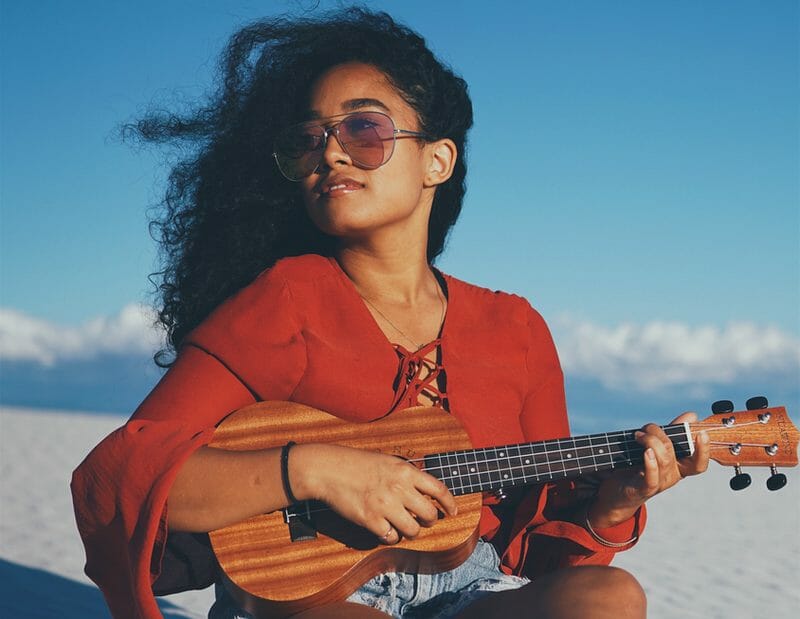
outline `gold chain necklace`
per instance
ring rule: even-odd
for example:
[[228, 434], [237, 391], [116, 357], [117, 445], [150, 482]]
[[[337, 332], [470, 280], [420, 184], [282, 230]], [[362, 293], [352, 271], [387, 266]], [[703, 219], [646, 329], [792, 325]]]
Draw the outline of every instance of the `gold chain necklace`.
[[[396, 331], [414, 346], [414, 353], [424, 346], [419, 344], [411, 338], [391, 321], [374, 303], [360, 293], [359, 294], [362, 298], [372, 308]], [[441, 308], [441, 312], [438, 331], [440, 332], [444, 321], [445, 311], [445, 306], [440, 287], [437, 282], [436, 290], [437, 292], [437, 297], [440, 303]]]

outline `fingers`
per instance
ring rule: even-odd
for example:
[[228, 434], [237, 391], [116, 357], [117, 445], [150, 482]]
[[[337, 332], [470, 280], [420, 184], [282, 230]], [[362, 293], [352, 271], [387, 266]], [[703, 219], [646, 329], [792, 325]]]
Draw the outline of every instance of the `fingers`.
[[649, 424], [635, 434], [636, 440], [644, 447], [643, 464], [644, 475], [639, 490], [643, 499], [649, 498], [661, 491], [675, 484], [682, 477], [678, 467], [673, 444], [660, 427], [654, 424]]
[[440, 518], [441, 513], [436, 503], [439, 503], [446, 514], [455, 515], [457, 511], [455, 499], [444, 483], [408, 463], [392, 459], [384, 477], [368, 492], [364, 506], [363, 519], [364, 525], [384, 544], [395, 544], [403, 538], [413, 539], [419, 535], [421, 528], [433, 526]]
[[695, 450], [693, 455], [689, 458], [678, 462], [678, 466], [683, 477], [699, 474], [705, 472], [708, 467], [710, 455], [710, 439], [706, 431], [701, 431], [695, 437]]
[[382, 535], [375, 534], [383, 544], [392, 545], [400, 540], [400, 535], [393, 525], [389, 524], [387, 520], [387, 526], [386, 533]]
[[652, 497], [659, 491], [661, 478], [660, 469], [657, 457], [652, 447], [645, 447], [643, 467], [644, 472], [640, 492], [642, 500]]
[[444, 483], [430, 475], [420, 471], [421, 475], [416, 486], [417, 490], [437, 501], [444, 510], [446, 514], [453, 516], [457, 514], [457, 506], [454, 497], [448, 488]]

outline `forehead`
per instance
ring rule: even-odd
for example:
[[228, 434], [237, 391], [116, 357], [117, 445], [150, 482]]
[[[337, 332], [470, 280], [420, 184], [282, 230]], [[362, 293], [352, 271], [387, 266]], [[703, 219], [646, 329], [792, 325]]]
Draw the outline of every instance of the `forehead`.
[[371, 65], [353, 62], [335, 66], [320, 76], [312, 86], [309, 99], [309, 118], [324, 118], [350, 112], [358, 109], [373, 108], [386, 112], [397, 121], [416, 122], [416, 113], [405, 101], [383, 72]]

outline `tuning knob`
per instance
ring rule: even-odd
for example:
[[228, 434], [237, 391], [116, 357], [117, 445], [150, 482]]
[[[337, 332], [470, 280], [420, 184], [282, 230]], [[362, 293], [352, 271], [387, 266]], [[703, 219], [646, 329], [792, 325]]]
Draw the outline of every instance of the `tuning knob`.
[[766, 397], [762, 396], [756, 396], [752, 397], [746, 401], [746, 410], [755, 410], [764, 409], [768, 407], [768, 401]]
[[770, 469], [772, 474], [768, 479], [766, 484], [768, 489], [771, 491], [775, 491], [780, 489], [784, 487], [787, 483], [786, 475], [782, 473], [778, 473], [775, 465], [771, 465]]
[[729, 413], [734, 411], [734, 406], [731, 400], [720, 400], [713, 403], [711, 409], [713, 414], [720, 414]]
[[751, 483], [751, 477], [749, 474], [741, 472], [741, 466], [734, 466], [736, 474], [730, 481], [730, 486], [732, 490], [737, 491], [742, 490], [748, 487]]

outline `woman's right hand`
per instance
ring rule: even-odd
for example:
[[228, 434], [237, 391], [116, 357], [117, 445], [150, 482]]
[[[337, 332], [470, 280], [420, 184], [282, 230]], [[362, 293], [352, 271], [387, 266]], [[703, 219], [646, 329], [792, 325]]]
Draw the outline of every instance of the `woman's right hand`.
[[400, 458], [380, 453], [327, 444], [298, 444], [292, 448], [289, 461], [289, 478], [293, 492], [299, 500], [322, 500], [343, 517], [369, 530], [383, 542], [389, 544], [397, 543], [401, 537], [412, 538], [418, 536], [421, 526], [430, 527], [439, 519], [439, 510], [432, 498], [446, 514], [455, 515], [457, 511], [454, 497], [444, 483]]

